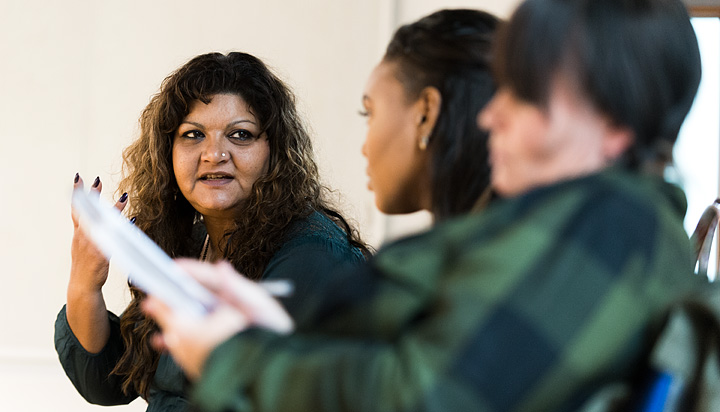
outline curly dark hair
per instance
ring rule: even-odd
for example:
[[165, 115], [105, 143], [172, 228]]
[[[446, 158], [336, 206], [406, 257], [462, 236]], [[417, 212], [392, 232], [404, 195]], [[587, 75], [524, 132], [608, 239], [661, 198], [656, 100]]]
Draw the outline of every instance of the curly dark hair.
[[[256, 181], [236, 220], [234, 229], [225, 234], [220, 253], [250, 279], [259, 279], [272, 256], [280, 248], [294, 221], [318, 210], [334, 221], [346, 232], [349, 242], [368, 256], [369, 252], [356, 231], [326, 199], [328, 190], [320, 183], [310, 137], [297, 111], [293, 93], [260, 59], [246, 53], [232, 52], [227, 54], [211, 53], [197, 56], [167, 77], [140, 117], [140, 137], [124, 151], [124, 177], [117, 191], [129, 193], [129, 214], [136, 218], [135, 224], [172, 257], [191, 256], [197, 245], [192, 245], [192, 228], [201, 218], [180, 192], [173, 172], [172, 151], [174, 134], [190, 110], [191, 104], [198, 100], [208, 104], [216, 94], [236, 94], [246, 101], [267, 137], [270, 150], [268, 173]], [[131, 284], [132, 300], [121, 318], [121, 331], [126, 351], [112, 372], [124, 377], [123, 389], [126, 393], [132, 389], [147, 399], [150, 385], [160, 355], [151, 347], [150, 336], [159, 329], [153, 321], [145, 317], [139, 306], [145, 295]]]

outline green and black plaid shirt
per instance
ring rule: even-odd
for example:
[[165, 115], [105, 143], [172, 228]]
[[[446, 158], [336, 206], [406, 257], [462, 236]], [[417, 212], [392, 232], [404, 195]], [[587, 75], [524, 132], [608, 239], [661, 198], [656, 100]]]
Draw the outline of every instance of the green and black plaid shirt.
[[701, 284], [692, 274], [692, 249], [681, 223], [686, 201], [680, 190], [663, 182], [612, 170], [536, 190], [518, 198], [501, 201], [480, 214], [458, 219], [383, 249], [362, 273], [338, 277], [338, 283], [328, 291], [316, 326], [283, 338], [258, 330], [238, 334], [215, 350], [206, 363], [202, 379], [193, 388], [193, 402], [205, 411], [474, 411], [577, 411], [603, 384], [630, 379], [641, 366], [652, 323], [667, 306]]

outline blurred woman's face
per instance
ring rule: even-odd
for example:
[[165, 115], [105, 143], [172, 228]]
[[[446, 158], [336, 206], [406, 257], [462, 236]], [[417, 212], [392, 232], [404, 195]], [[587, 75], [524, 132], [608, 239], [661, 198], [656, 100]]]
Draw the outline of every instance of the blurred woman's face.
[[552, 88], [547, 109], [519, 99], [508, 87], [500, 89], [478, 117], [479, 126], [490, 131], [489, 147], [492, 170], [492, 185], [499, 194], [508, 197], [519, 195], [532, 189], [601, 170], [625, 151], [632, 140], [622, 128], [614, 127], [611, 122], [563, 81], [557, 81]]
[[363, 104], [367, 122], [367, 135], [362, 151], [367, 159], [368, 188], [374, 192], [376, 205], [380, 211], [391, 214], [411, 213], [422, 209], [429, 209], [430, 195], [429, 173], [427, 169], [428, 159], [428, 151], [419, 149], [419, 126], [423, 121], [423, 108], [421, 102], [412, 102], [407, 99], [404, 87], [395, 76], [395, 63], [381, 62], [373, 71], [368, 79], [363, 97]]
[[213, 95], [209, 104], [197, 100], [192, 103], [190, 111], [175, 133], [172, 151], [172, 159], [174, 172], [180, 191], [194, 208], [203, 215], [225, 218], [234, 218], [238, 212], [238, 208], [249, 195], [253, 184], [267, 172], [270, 152], [267, 137], [260, 134], [260, 125], [247, 104], [240, 96], [232, 94]]

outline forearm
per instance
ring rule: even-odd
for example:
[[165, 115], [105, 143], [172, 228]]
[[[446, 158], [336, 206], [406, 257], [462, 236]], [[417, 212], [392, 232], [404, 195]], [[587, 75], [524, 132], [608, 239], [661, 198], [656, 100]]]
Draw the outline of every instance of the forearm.
[[278, 353], [283, 352], [282, 344], [261, 331], [252, 331], [249, 336], [238, 336], [225, 343], [212, 354], [205, 366], [202, 378], [194, 387], [193, 400], [201, 409], [211, 412], [229, 410], [235, 412], [252, 412], [271, 411], [284, 412], [364, 410], [363, 404], [372, 398], [373, 410], [380, 410], [378, 392], [373, 392], [370, 397], [365, 396], [368, 382], [378, 383], [389, 376], [367, 373], [375, 369], [370, 365], [375, 363], [373, 357], [380, 357], [381, 347], [364, 349], [365, 356], [360, 356], [360, 347], [352, 345], [344, 349], [350, 350], [350, 356], [343, 356], [344, 351], [338, 347], [325, 351], [303, 346], [301, 358], [293, 356], [293, 351], [284, 351], [286, 356], [276, 357]]
[[470, 401], [459, 406], [452, 396], [466, 397], [463, 389], [453, 386], [443, 371], [447, 368], [446, 357], [412, 339], [398, 342], [360, 341], [340, 340], [296, 335], [290, 339], [276, 338], [265, 332], [252, 331], [248, 336], [236, 336], [219, 347], [208, 359], [202, 377], [196, 384], [192, 393], [192, 400], [204, 411], [262, 412], [266, 411], [285, 412], [340, 412], [344, 411], [369, 412], [418, 410], [429, 411], [478, 411], [478, 405]]
[[[73, 208], [72, 218], [74, 229], [71, 251], [72, 262], [70, 273], [70, 279], [67, 294], [66, 317], [71, 330], [85, 350], [91, 353], [99, 353], [107, 343], [110, 333], [110, 327], [106, 307], [102, 293], [102, 287], [107, 279], [109, 268], [109, 263], [105, 256], [99, 251], [90, 239], [86, 237], [79, 225], [79, 221]], [[97, 176], [89, 192], [95, 192], [99, 195], [102, 189], [102, 183]], [[114, 206], [120, 211], [124, 210], [127, 200], [127, 194], [123, 194]], [[74, 190], [80, 190], [83, 186], [83, 180], [76, 173], [74, 184]]]
[[73, 333], [85, 350], [91, 353], [97, 353], [101, 351], [107, 343], [110, 333], [110, 325], [104, 299], [101, 290], [91, 290], [84, 288], [77, 287], [71, 283], [68, 289], [67, 296], [66, 314], [68, 323]]

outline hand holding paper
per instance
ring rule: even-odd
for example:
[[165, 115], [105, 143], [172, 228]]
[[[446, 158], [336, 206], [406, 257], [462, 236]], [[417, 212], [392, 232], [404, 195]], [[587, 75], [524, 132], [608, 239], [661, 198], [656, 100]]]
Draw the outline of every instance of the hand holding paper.
[[186, 259], [174, 261], [140, 230], [121, 216], [118, 210], [107, 205], [95, 193], [87, 194], [77, 188], [73, 194], [73, 206], [82, 228], [104, 254], [129, 273], [130, 281], [148, 294], [144, 308], [147, 314], [155, 318], [162, 329], [162, 334], [156, 338], [156, 346], [169, 350], [189, 376], [198, 376], [201, 368], [212, 349], [227, 338], [254, 324], [281, 333], [290, 333], [293, 328], [293, 321], [271, 294], [286, 295], [290, 293], [292, 285], [284, 281], [256, 283], [244, 278], [227, 262], [212, 264]]
[[[84, 349], [91, 353], [98, 353], [106, 344], [111, 331], [107, 316], [107, 312], [102, 292], [102, 288], [108, 277], [109, 264], [105, 255], [99, 250], [80, 225], [78, 212], [73, 206], [72, 211], [72, 220], [74, 228], [71, 249], [72, 260], [67, 295], [66, 315], [69, 326]], [[102, 190], [103, 184], [98, 176], [90, 186], [90, 195], [98, 197]], [[83, 192], [84, 182], [78, 172], [74, 178], [73, 184], [74, 190]], [[127, 196], [123, 195], [115, 204], [118, 213], [124, 208], [127, 202]]]
[[280, 305], [267, 291], [264, 286], [251, 281], [238, 274], [231, 265], [225, 262], [211, 264], [180, 258], [176, 263], [220, 299], [213, 312], [202, 318], [187, 318], [180, 315], [158, 299], [148, 298], [143, 307], [146, 313], [156, 319], [163, 332], [154, 342], [156, 346], [168, 350], [191, 379], [198, 378], [207, 357], [215, 347], [230, 337], [252, 325], [263, 327], [281, 333], [290, 333], [293, 328], [293, 321]]
[[177, 264], [140, 230], [129, 222], [115, 209], [104, 203], [98, 194], [86, 194], [80, 189], [74, 189], [72, 203], [84, 231], [107, 257], [112, 256], [114, 261], [129, 274], [130, 281], [144, 291], [163, 300], [174, 310], [189, 316], [201, 316], [211, 311], [218, 299], [177, 266]]

